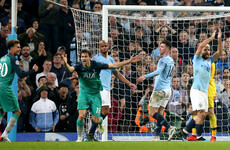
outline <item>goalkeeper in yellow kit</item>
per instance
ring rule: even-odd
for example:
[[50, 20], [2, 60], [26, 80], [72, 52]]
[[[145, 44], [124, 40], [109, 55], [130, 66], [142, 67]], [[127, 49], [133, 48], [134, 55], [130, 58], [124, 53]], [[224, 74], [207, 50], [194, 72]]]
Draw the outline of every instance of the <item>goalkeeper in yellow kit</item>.
[[[216, 132], [217, 122], [216, 117], [214, 113], [214, 98], [216, 95], [216, 87], [215, 82], [213, 78], [215, 73], [215, 63], [212, 63], [211, 68], [211, 78], [209, 83], [208, 94], [208, 114], [210, 121], [210, 125], [212, 132], [212, 136], [210, 140], [211, 141], [216, 141]], [[197, 138], [196, 134], [196, 130], [194, 127], [192, 130], [192, 135], [186, 139], [189, 141], [194, 141], [198, 140], [195, 138]]]

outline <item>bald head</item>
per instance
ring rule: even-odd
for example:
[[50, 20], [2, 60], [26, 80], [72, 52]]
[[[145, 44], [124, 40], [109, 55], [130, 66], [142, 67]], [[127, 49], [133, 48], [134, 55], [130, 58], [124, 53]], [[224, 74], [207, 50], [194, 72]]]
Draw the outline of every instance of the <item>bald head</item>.
[[103, 40], [99, 42], [99, 49], [101, 54], [103, 55], [107, 55], [108, 50], [108, 46], [107, 42], [106, 42]]

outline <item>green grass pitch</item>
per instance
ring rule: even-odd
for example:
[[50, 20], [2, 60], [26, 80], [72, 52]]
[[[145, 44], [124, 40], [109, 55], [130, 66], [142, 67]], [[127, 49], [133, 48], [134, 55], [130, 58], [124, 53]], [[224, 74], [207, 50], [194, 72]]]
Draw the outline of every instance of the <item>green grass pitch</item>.
[[191, 142], [173, 141], [169, 142], [165, 141], [160, 141], [162, 142], [83, 142], [79, 143], [75, 142], [17, 142], [5, 143], [1, 142], [0, 145], [0, 150], [225, 150], [229, 149], [230, 142], [198, 142]]

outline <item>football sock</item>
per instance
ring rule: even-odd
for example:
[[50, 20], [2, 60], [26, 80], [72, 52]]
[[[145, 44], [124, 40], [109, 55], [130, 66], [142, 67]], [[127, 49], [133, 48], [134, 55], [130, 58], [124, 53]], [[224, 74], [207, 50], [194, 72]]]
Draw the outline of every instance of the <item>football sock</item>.
[[77, 119], [77, 131], [78, 137], [82, 138], [83, 136], [84, 124], [84, 120], [81, 120]]
[[[95, 132], [98, 125], [98, 124], [96, 124], [92, 119], [92, 124], [91, 128], [89, 132], [90, 133], [94, 135]], [[101, 112], [101, 117], [100, 118], [101, 120], [99, 124], [101, 124], [102, 124], [103, 120], [107, 115], [103, 115]]]
[[200, 137], [203, 131], [203, 124], [197, 124], [195, 125], [197, 133], [197, 137]]
[[188, 123], [185, 128], [186, 131], [188, 132], [192, 131], [190, 130], [195, 127], [195, 122], [193, 118], [192, 118]]
[[154, 117], [157, 121], [157, 127], [155, 133], [156, 131], [156, 136], [160, 136], [159, 135], [161, 131], [162, 125], [165, 126], [166, 130], [171, 126], [169, 124], [162, 115], [158, 113], [156, 113], [153, 115], [153, 119]]
[[216, 131], [217, 123], [216, 116], [214, 115], [209, 117], [210, 119], [210, 125], [212, 132], [212, 136], [216, 136]]
[[192, 135], [196, 135], [196, 128], [192, 128]]
[[13, 113], [9, 121], [9, 122], [6, 127], [4, 133], [3, 131], [2, 137], [8, 137], [8, 135], [15, 125], [16, 124], [19, 117], [19, 115]]
[[0, 113], [0, 126], [1, 124], [2, 119], [4, 115], [5, 114]]

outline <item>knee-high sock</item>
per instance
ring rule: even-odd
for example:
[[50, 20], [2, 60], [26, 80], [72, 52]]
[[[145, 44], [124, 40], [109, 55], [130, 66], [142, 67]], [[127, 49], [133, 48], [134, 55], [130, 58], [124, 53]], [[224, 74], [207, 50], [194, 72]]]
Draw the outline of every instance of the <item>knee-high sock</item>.
[[159, 135], [161, 131], [162, 125], [165, 126], [166, 130], [171, 126], [169, 124], [164, 117], [160, 114], [158, 113], [156, 113], [152, 116], [157, 120], [157, 127], [155, 132], [157, 137], [158, 135], [159, 137]]
[[192, 135], [196, 135], [196, 128], [192, 128]]
[[189, 132], [193, 129], [192, 128], [196, 127], [195, 126], [195, 120], [192, 118], [186, 126], [185, 129], [188, 133]]
[[197, 137], [200, 137], [202, 135], [203, 131], [203, 124], [196, 124], [195, 127], [196, 125]]
[[0, 126], [1, 124], [2, 119], [4, 115], [5, 114], [0, 113]]
[[2, 137], [8, 137], [8, 135], [11, 131], [17, 122], [17, 121], [19, 117], [19, 115], [13, 113], [9, 121], [9, 122], [6, 127], [2, 135]]
[[83, 138], [84, 124], [84, 120], [81, 120], [77, 119], [77, 130], [78, 138], [81, 137], [79, 138]]
[[216, 136], [216, 131], [217, 123], [216, 116], [214, 115], [209, 117], [210, 121], [210, 125], [212, 132], [212, 136]]
[[[90, 133], [94, 135], [95, 132], [98, 125], [98, 124], [96, 124], [92, 119], [92, 124], [91, 128], [89, 132]], [[106, 115], [101, 114], [101, 118], [100, 116], [101, 120], [99, 124], [101, 124], [102, 124], [103, 120], [106, 116]]]

